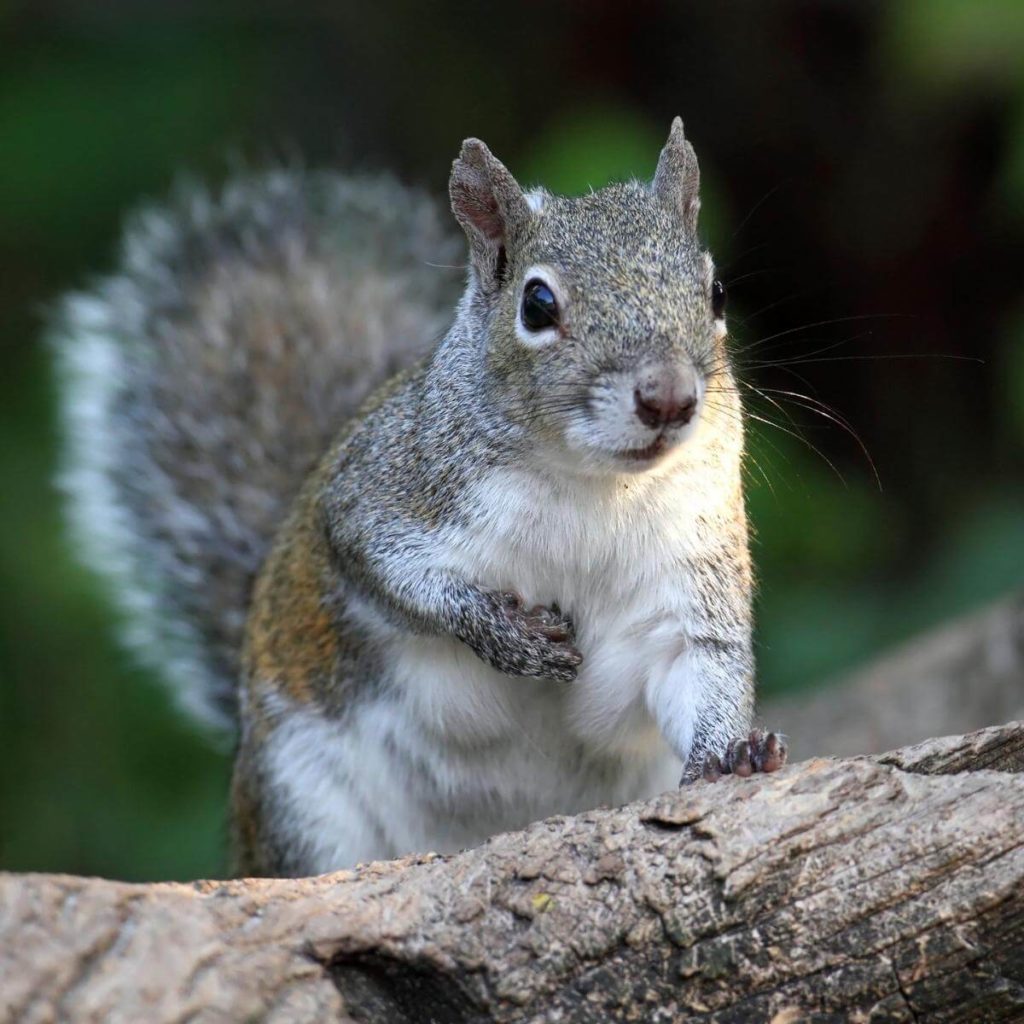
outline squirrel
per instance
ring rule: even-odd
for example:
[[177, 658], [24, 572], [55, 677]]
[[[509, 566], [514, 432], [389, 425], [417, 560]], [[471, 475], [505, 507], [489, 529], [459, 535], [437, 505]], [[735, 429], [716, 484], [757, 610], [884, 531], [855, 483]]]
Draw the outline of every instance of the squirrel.
[[784, 737], [751, 730], [754, 688], [751, 624], [752, 577], [742, 483], [743, 415], [726, 346], [725, 293], [698, 238], [699, 174], [696, 155], [676, 117], [652, 181], [617, 183], [574, 199], [523, 188], [480, 140], [466, 139], [450, 173], [450, 207], [468, 242], [470, 260], [461, 297], [440, 267], [458, 262], [460, 251], [428, 197], [386, 178], [350, 178], [334, 172], [265, 171], [228, 182], [219, 198], [193, 185], [128, 222], [119, 271], [63, 301], [53, 329], [66, 441], [62, 474], [78, 549], [112, 584], [131, 645], [171, 681], [185, 707], [237, 736], [231, 803], [237, 873], [306, 876], [416, 852], [452, 852], [540, 818], [648, 797], [687, 780], [778, 769], [787, 758]]

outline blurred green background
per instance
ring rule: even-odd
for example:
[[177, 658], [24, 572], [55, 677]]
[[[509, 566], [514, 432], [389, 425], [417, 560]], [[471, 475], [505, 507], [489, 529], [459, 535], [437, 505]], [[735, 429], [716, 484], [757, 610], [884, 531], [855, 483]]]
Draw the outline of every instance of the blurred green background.
[[450, 162], [463, 136], [481, 135], [521, 179], [575, 192], [620, 176], [649, 175], [673, 114], [681, 113], [700, 156], [705, 185], [703, 225], [729, 289], [735, 342], [748, 381], [816, 396], [848, 418], [871, 455], [881, 480], [847, 432], [793, 405], [794, 425], [762, 400], [751, 406], [804, 438], [754, 423], [749, 493], [760, 579], [759, 652], [764, 694], [819, 683], [923, 628], [1018, 586], [1024, 561], [1024, 6], [1019, 0], [870, 2], [565, 3], [264, 3], [246, 8], [163, 0], [104, 3], [8, 3], [0, 7], [0, 290], [4, 365], [0, 388], [0, 869], [67, 871], [136, 879], [197, 877], [222, 872], [228, 755], [192, 729], [115, 643], [113, 614], [98, 582], [75, 565], [51, 485], [57, 448], [52, 371], [39, 336], [47, 302], [112, 265], [121, 215], [140, 200], [161, 196], [183, 169], [217, 182], [234, 166], [289, 159], [360, 169], [387, 168], [442, 195]]

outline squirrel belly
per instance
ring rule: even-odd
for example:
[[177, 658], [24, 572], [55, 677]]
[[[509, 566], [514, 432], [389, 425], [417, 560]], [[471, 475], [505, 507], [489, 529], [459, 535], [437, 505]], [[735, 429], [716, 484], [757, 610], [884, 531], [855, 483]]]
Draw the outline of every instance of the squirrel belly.
[[[391, 448], [392, 403], [406, 403], [401, 389], [380, 407], [321, 469], [323, 481], [304, 498], [258, 585], [248, 648], [264, 650], [268, 631], [285, 649], [247, 674], [246, 719], [259, 723], [257, 743], [241, 742], [238, 819], [250, 821], [253, 842], [241, 842], [243, 871], [286, 874], [323, 872], [343, 865], [423, 851], [451, 852], [544, 817], [648, 797], [671, 787], [696, 746], [713, 749], [747, 727], [750, 669], [726, 656], [722, 673], [703, 665], [701, 644], [727, 620], [743, 625], [750, 588], [744, 519], [738, 516], [739, 444], [724, 444], [712, 416], [688, 443], [685, 463], [666, 475], [570, 480], [521, 460], [474, 475], [453, 473], [430, 505], [422, 493], [412, 522], [394, 511], [373, 529], [374, 542], [404, 550], [403, 573], [413, 574], [414, 561], [500, 592], [517, 591], [525, 604], [556, 605], [573, 618], [583, 662], [573, 682], [512, 676], [486, 664], [458, 638], [412, 632], [366, 591], [363, 564], [332, 559], [326, 546], [315, 572], [296, 568], [296, 553], [308, 554], [315, 522], [339, 518], [324, 496], [352, 484], [355, 522], [366, 521], [365, 505], [384, 510], [394, 498], [388, 470], [372, 470], [375, 451]], [[332, 622], [316, 627], [335, 646], [313, 666], [306, 664], [314, 608], [332, 607]], [[245, 778], [261, 778], [262, 794], [244, 793]], [[311, 578], [322, 580], [320, 600], [308, 599]], [[282, 593], [293, 593], [295, 608], [282, 601]]]
[[[267, 719], [266, 731], [253, 755], [266, 790], [277, 794], [282, 804], [268, 815], [268, 822], [291, 821], [287, 835], [263, 835], [249, 870], [313, 873], [346, 864], [422, 851], [452, 852], [542, 817], [653, 795], [675, 784], [683, 763], [664, 738], [647, 704], [645, 691], [653, 673], [679, 672], [683, 630], [676, 620], [665, 630], [666, 619], [684, 616], [687, 597], [682, 577], [675, 594], [643, 597], [644, 574], [635, 577], [621, 556], [591, 568], [553, 563], [541, 568], [548, 551], [522, 549], [510, 560], [497, 537], [461, 536], [456, 531], [437, 547], [435, 564], [443, 565], [468, 545], [479, 570], [472, 577], [496, 589], [517, 588], [530, 603], [555, 600], [582, 623], [576, 640], [587, 656], [574, 683], [509, 676], [482, 662], [466, 645], [453, 638], [410, 634], [354, 590], [337, 612], [341, 624], [331, 634], [360, 645], [364, 665], [371, 647], [377, 651], [370, 677], [329, 679], [320, 694], [287, 687], [264, 692], [259, 703]], [[692, 707], [674, 717], [684, 730], [692, 731], [695, 717]], [[301, 862], [292, 859], [298, 835], [310, 837]], [[338, 692], [349, 690], [345, 707], [337, 711], [329, 705]], [[671, 638], [666, 646], [654, 643], [659, 625]], [[637, 538], [628, 535], [620, 539], [625, 557]], [[632, 581], [632, 587], [601, 585], [601, 580]], [[678, 678], [679, 688], [693, 688], [695, 679]], [[680, 739], [689, 752], [690, 733]], [[543, 515], [534, 529], [548, 526]]]

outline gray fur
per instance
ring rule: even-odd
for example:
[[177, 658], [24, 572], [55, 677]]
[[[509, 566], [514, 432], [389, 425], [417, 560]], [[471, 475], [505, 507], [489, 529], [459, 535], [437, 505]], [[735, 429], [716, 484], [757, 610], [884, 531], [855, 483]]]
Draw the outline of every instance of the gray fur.
[[93, 567], [113, 581], [112, 592], [125, 613], [127, 639], [142, 658], [168, 678], [185, 706], [209, 722], [230, 726], [235, 716], [239, 655], [251, 583], [302, 480], [340, 426], [375, 385], [426, 349], [443, 328], [456, 291], [457, 276], [443, 268], [461, 260], [461, 253], [427, 198], [384, 179], [360, 181], [324, 174], [279, 171], [233, 181], [218, 197], [196, 187], [181, 188], [172, 205], [140, 211], [128, 224], [118, 272], [64, 302], [51, 332], [63, 378], [60, 392], [65, 441], [61, 475], [77, 546]]
[[678, 212], [689, 232], [695, 233], [700, 206], [699, 191], [700, 178], [696, 154], [691, 144], [685, 137], [682, 120], [677, 116], [672, 123], [669, 140], [661, 154], [653, 182], [653, 191], [666, 206]]

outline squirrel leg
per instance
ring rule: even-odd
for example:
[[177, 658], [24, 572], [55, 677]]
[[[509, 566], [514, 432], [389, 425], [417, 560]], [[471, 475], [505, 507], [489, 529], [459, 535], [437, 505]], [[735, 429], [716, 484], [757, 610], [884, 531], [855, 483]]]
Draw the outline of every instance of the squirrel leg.
[[452, 636], [464, 643], [485, 662], [507, 675], [556, 679], [567, 682], [575, 679], [583, 657], [575, 646], [575, 633], [573, 621], [556, 607], [526, 606], [518, 594], [487, 589], [468, 582], [447, 571], [430, 571], [411, 577], [402, 567], [384, 564], [373, 574], [364, 571], [361, 584], [388, 612], [416, 632]]
[[[766, 751], [758, 733], [747, 733], [752, 716], [753, 680], [749, 646], [717, 637], [709, 629], [697, 637], [689, 636], [683, 652], [666, 671], [653, 674], [648, 682], [647, 703], [665, 739], [685, 765], [680, 785], [702, 778], [707, 763], [709, 772], [728, 773], [749, 774], [751, 770], [775, 770], [779, 737], [775, 737], [770, 751]], [[742, 736], [743, 747], [731, 737]]]

